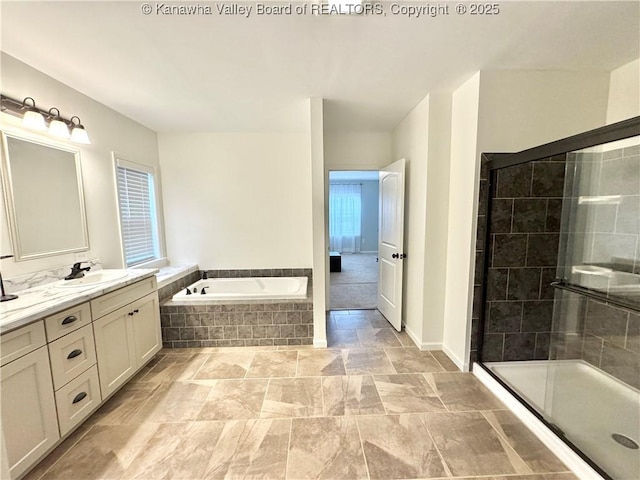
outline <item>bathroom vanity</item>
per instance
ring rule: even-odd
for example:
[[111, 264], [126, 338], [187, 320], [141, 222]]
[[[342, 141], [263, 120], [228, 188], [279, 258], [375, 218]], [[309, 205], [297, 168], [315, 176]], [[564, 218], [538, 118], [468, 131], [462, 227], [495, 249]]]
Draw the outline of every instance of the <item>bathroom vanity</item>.
[[57, 282], [20, 292], [20, 299], [0, 304], [0, 381], [2, 438], [11, 479], [18, 478], [55, 447], [150, 360], [162, 347], [156, 276], [156, 270], [106, 270], [94, 272], [85, 279], [67, 283]]

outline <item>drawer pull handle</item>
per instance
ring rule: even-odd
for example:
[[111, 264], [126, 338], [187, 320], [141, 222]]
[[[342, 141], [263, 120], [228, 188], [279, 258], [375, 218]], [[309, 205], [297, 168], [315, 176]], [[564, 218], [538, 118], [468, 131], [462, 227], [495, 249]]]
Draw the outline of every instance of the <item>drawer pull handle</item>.
[[77, 317], [73, 315], [71, 315], [67, 317], [60, 323], [63, 325], [71, 324], [77, 320]]
[[72, 403], [75, 404], [81, 401], [86, 397], [87, 397], [87, 393], [86, 392], [82, 392], [78, 394], [77, 394], [73, 400]]
[[80, 349], [76, 349], [74, 350], [68, 354], [67, 359], [71, 359], [76, 357], [82, 354], [84, 352]]

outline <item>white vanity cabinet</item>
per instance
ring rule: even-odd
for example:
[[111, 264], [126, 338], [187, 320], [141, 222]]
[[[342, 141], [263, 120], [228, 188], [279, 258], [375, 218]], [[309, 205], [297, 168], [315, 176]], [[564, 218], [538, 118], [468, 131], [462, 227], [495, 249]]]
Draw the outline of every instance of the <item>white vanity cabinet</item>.
[[20, 478], [39, 460], [57, 445], [158, 352], [162, 347], [156, 276], [150, 276], [124, 287], [99, 296], [91, 297], [87, 301], [4, 334], [0, 335], [0, 411], [2, 467], [0, 474], [1, 480]]
[[[95, 339], [101, 390], [103, 398], [108, 397], [129, 379], [162, 348], [158, 298], [156, 289], [155, 276], [151, 279], [111, 293], [91, 302], [94, 315], [93, 327]], [[101, 314], [101, 318], [96, 318], [96, 313]]]
[[24, 472], [60, 439], [57, 419], [53, 385], [43, 321], [42, 320], [0, 337], [2, 356], [0, 371], [1, 419], [3, 443], [6, 449], [8, 469], [12, 478], [16, 478]]

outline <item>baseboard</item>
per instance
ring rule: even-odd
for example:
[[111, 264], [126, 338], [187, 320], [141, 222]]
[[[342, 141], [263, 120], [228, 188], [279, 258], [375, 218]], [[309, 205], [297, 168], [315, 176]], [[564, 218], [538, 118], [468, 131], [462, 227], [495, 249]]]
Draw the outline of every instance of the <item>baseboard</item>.
[[327, 340], [325, 339], [318, 339], [314, 338], [313, 343], [314, 348], [327, 348]]
[[414, 343], [416, 346], [422, 350], [421, 345], [421, 343], [416, 334], [409, 328], [405, 325], [404, 326], [404, 330]]
[[469, 370], [469, 365], [464, 363], [464, 361], [460, 359], [449, 349], [443, 344], [442, 346], [442, 350], [453, 362], [461, 371], [465, 372]]
[[474, 375], [516, 415], [534, 435], [562, 461], [576, 476], [582, 480], [603, 480], [602, 476], [598, 473], [567, 445], [561, 440], [542, 422], [530, 411], [524, 406], [479, 365], [474, 364], [472, 370]]
[[404, 329], [407, 334], [418, 348], [422, 351], [429, 350], [442, 350], [442, 344], [434, 342], [421, 342], [418, 337], [411, 329], [404, 325]]

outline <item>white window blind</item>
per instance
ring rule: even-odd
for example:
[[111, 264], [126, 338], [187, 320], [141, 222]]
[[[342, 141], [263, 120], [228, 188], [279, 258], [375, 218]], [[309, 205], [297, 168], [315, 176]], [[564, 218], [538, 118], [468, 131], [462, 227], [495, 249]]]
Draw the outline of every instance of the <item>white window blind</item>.
[[153, 174], [145, 171], [140, 170], [119, 164], [116, 168], [119, 206], [124, 254], [127, 267], [136, 265], [157, 259], [159, 255], [155, 198]]

